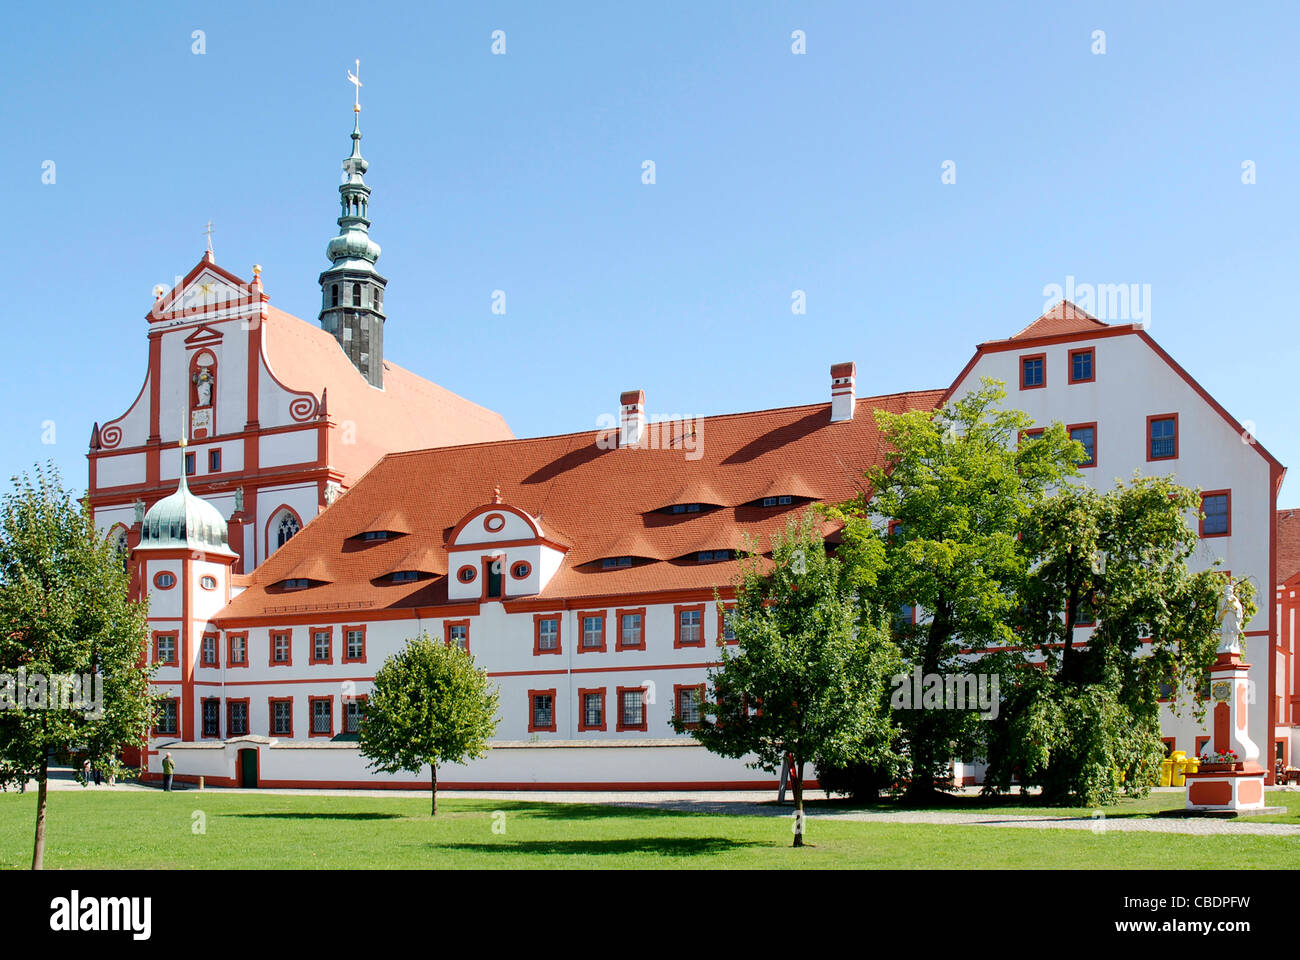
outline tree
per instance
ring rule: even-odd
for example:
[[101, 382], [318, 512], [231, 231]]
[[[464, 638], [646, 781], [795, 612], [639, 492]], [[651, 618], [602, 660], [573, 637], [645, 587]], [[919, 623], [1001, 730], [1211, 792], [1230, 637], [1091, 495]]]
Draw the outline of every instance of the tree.
[[[908, 670], [919, 669], [926, 678], [964, 674], [971, 661], [962, 651], [1008, 645], [1013, 639], [1009, 623], [1026, 569], [1017, 538], [1028, 516], [1067, 478], [1077, 474], [1076, 463], [1082, 450], [1058, 424], [1031, 442], [1020, 442], [1034, 422], [1024, 413], [998, 407], [1006, 392], [1000, 383], [985, 378], [981, 388], [937, 412], [875, 413], [890, 450], [883, 465], [866, 473], [871, 491], [837, 508], [835, 514], [846, 521], [845, 541], [860, 544], [882, 539], [886, 547], [880, 594], [893, 610], [906, 609], [910, 614], [897, 620], [894, 633]], [[972, 710], [911, 709], [894, 711], [911, 766], [907, 795], [911, 802], [930, 803], [948, 782], [948, 770], [954, 755], [975, 755], [980, 741], [979, 714]], [[981, 670], [999, 670], [996, 661], [985, 661]]]
[[736, 603], [729, 615], [738, 645], [733, 649], [720, 641], [720, 664], [709, 671], [698, 724], [677, 717], [671, 722], [678, 732], [686, 731], [710, 750], [726, 757], [754, 757], [747, 765], [775, 773], [789, 756], [795, 803], [794, 847], [804, 845], [803, 774], [807, 762], [841, 766], [867, 760], [888, 749], [890, 730], [882, 691], [896, 667], [896, 654], [880, 622], [860, 613], [861, 592], [874, 585], [874, 574], [866, 560], [852, 568], [829, 555], [815, 516], [810, 512], [773, 537], [770, 563], [754, 549], [744, 552]]
[[78, 749], [97, 769], [124, 772], [116, 756], [123, 747], [142, 745], [155, 708], [149, 680], [153, 669], [144, 658], [148, 634], [145, 604], [129, 600], [129, 578], [114, 546], [96, 532], [88, 502], [77, 503], [63, 487], [54, 467], [13, 479], [14, 489], [0, 502], [0, 788], [37, 780], [37, 809], [32, 868], [42, 869], [45, 843], [49, 757]]
[[[1217, 612], [1224, 574], [1214, 570], [1190, 572], [1187, 565], [1200, 540], [1186, 518], [1199, 514], [1200, 494], [1167, 478], [1136, 478], [1106, 493], [1071, 487], [1038, 506], [1025, 526], [1022, 546], [1033, 564], [1024, 584], [1017, 620], [1020, 643], [1041, 657], [1043, 669], [1023, 671], [993, 732], [986, 790], [1008, 790], [1012, 776], [1041, 786], [1046, 802], [1079, 801], [1090, 806], [1114, 802], [1121, 791], [1143, 795], [1148, 790], [1163, 756], [1159, 718], [1161, 691], [1170, 694], [1177, 711], [1182, 690], [1199, 720], [1206, 710], [1199, 696], [1218, 646]], [[1256, 612], [1254, 585], [1243, 580], [1234, 582], [1247, 620]], [[1077, 635], [1079, 623], [1096, 624], [1086, 642]]]
[[476, 668], [472, 655], [456, 646], [432, 641], [426, 633], [409, 641], [403, 650], [387, 659], [374, 678], [373, 688], [364, 706], [359, 735], [360, 753], [371, 761], [368, 766], [390, 773], [404, 770], [416, 773], [426, 765], [431, 767], [432, 813], [437, 814], [437, 765], [462, 762], [486, 755], [498, 723], [499, 692], [489, 683], [486, 671]]

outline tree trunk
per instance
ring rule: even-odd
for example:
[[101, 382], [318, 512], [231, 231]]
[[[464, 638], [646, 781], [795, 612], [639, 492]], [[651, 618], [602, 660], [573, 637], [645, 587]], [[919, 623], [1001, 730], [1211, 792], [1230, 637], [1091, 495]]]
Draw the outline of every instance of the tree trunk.
[[38, 780], [38, 803], [33, 853], [32, 870], [43, 870], [43, 860], [45, 844], [48, 768], [48, 754], [42, 760], [40, 774]]
[[791, 775], [793, 783], [795, 806], [795, 817], [793, 847], [803, 847], [804, 820], [803, 805], [803, 786], [802, 779], [803, 765], [802, 761], [795, 760], [791, 765]]
[[[912, 758], [911, 778], [905, 795], [907, 802], [919, 805], [933, 804], [939, 796], [934, 770], [937, 765], [943, 731], [943, 722], [919, 704], [914, 704], [917, 714], [913, 737], [910, 746]], [[938, 673], [941, 652], [950, 632], [947, 604], [938, 603], [922, 651], [922, 674], [926, 677]]]
[[436, 765], [431, 764], [431, 785], [432, 807], [432, 815], [436, 816], [437, 810], [437, 780]]

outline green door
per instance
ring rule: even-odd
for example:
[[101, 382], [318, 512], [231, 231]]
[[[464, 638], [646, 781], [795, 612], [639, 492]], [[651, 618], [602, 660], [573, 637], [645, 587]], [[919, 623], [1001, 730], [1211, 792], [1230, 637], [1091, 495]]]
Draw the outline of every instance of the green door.
[[246, 749], [239, 752], [240, 779], [240, 786], [247, 788], [256, 788], [258, 784], [258, 770], [257, 751], [253, 749]]

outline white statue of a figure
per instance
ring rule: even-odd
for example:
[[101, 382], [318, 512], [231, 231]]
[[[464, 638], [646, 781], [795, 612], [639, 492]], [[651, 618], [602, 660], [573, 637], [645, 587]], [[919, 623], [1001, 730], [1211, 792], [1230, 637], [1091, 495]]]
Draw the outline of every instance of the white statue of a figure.
[[1243, 616], [1242, 604], [1237, 597], [1231, 581], [1227, 581], [1224, 586], [1218, 616], [1221, 638], [1218, 652], [1237, 654], [1241, 652], [1240, 640]]
[[204, 369], [195, 375], [195, 380], [199, 407], [206, 407], [210, 405], [213, 382], [213, 376], [208, 370]]

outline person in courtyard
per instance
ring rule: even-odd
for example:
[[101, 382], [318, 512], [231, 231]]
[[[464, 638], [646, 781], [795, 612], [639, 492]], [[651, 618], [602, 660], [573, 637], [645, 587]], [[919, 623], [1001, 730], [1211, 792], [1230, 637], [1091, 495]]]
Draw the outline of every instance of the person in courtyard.
[[88, 758], [83, 761], [82, 769], [83, 779], [84, 782], [89, 783], [91, 779], [91, 766], [90, 761]]
[[164, 757], [162, 764], [163, 777], [164, 783], [164, 791], [172, 791], [174, 769], [174, 764], [171, 753], [167, 752]]

